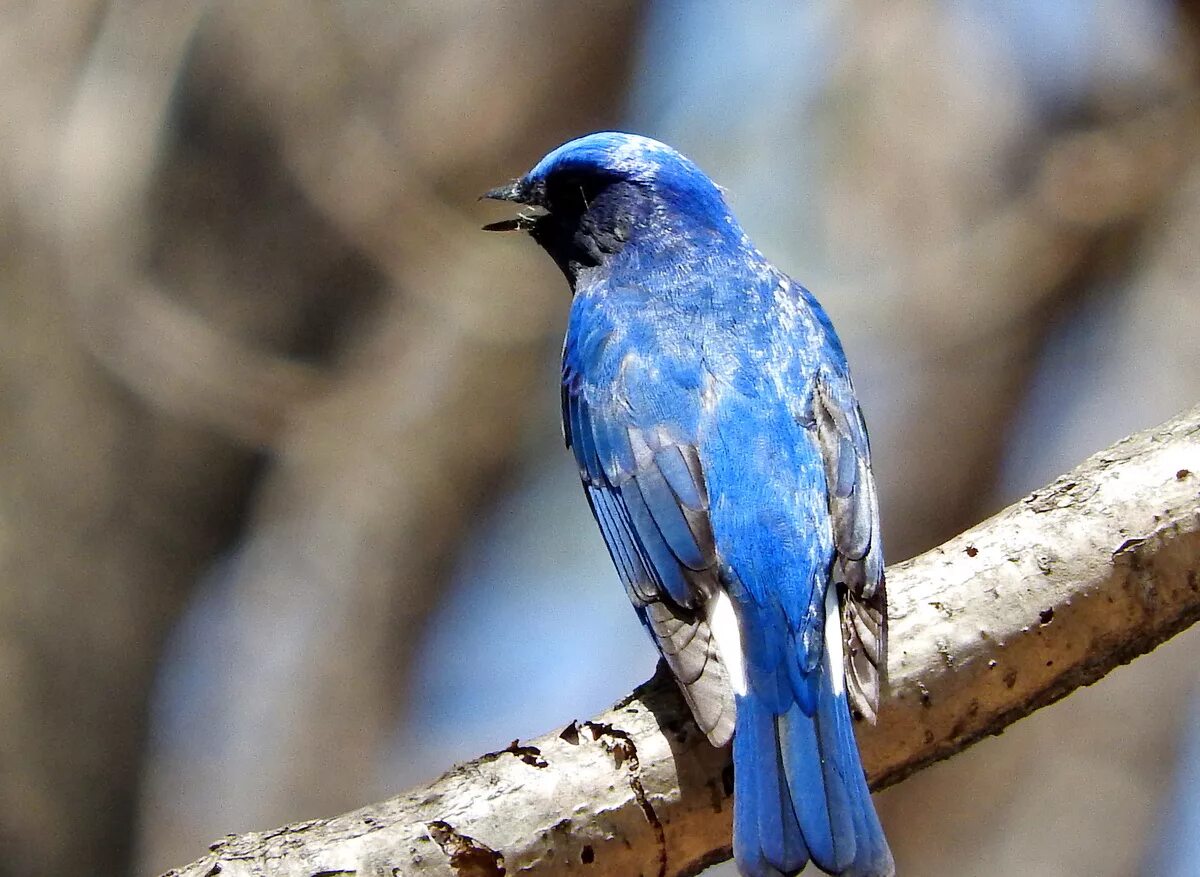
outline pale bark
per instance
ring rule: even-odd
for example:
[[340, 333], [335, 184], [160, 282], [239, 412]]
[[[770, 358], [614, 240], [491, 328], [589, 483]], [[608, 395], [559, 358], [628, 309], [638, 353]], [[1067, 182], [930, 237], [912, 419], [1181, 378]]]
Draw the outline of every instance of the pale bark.
[[[1200, 618], [1200, 419], [1199, 406], [1159, 427], [1118, 442], [1062, 478], [932, 551], [889, 569], [893, 646], [889, 666], [891, 685], [878, 727], [860, 727], [860, 741], [873, 788], [881, 788], [968, 746], [1154, 647]], [[206, 857], [169, 875], [456, 875], [468, 877], [508, 874], [687, 875], [729, 855], [730, 785], [728, 751], [712, 749], [695, 727], [669, 679], [659, 676], [604, 714], [454, 768], [430, 785], [344, 815], [220, 840]]]

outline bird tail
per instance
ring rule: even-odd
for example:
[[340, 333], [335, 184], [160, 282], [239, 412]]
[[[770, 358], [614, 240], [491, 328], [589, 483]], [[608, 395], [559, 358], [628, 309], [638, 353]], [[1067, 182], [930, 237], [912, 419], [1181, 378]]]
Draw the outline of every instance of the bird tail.
[[895, 866], [865, 780], [843, 685], [835, 685], [842, 677], [843, 667], [831, 668], [827, 648], [813, 715], [806, 715], [799, 702], [778, 716], [753, 691], [737, 698], [737, 720], [734, 742], [734, 856], [744, 877], [777, 877], [797, 874], [811, 859], [822, 871], [841, 877], [894, 877]]

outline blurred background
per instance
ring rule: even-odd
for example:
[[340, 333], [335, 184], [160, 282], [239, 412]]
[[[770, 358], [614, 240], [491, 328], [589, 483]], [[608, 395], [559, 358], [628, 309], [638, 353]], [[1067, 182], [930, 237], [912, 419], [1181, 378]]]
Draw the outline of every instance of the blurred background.
[[[569, 301], [563, 278], [529, 240], [477, 231], [500, 214], [476, 194], [525, 171], [550, 147], [587, 131], [620, 126], [672, 142], [721, 182], [754, 241], [824, 301], [846, 343], [873, 437], [889, 556], [895, 562], [937, 544], [1127, 433], [1155, 424], [1200, 399], [1200, 8], [1164, 0], [919, 0], [696, 4], [677, 0], [500, 3], [327, 0], [46, 0], [0, 5], [0, 783], [0, 875], [153, 874], [198, 857], [215, 837], [343, 811], [430, 779], [458, 761], [598, 712], [652, 674], [655, 662], [587, 512], [557, 421], [557, 354]], [[1193, 633], [881, 796], [882, 815], [904, 875], [1200, 875], [1199, 637]]]

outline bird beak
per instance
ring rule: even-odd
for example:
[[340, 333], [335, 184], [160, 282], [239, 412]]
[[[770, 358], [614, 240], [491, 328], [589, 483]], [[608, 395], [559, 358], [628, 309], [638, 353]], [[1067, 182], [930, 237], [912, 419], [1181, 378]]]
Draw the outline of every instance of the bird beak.
[[[521, 179], [517, 179], [505, 185], [494, 188], [480, 196], [480, 200], [486, 199], [503, 201], [521, 204], [528, 204], [532, 203], [529, 192]], [[537, 216], [525, 213], [521, 213], [512, 218], [484, 225], [482, 230], [491, 231], [525, 231], [532, 230], [536, 225]]]
[[480, 196], [480, 200], [486, 199], [512, 202], [519, 203], [524, 203], [524, 188], [520, 179], [515, 179], [509, 183], [492, 189]]
[[536, 217], [523, 214], [517, 216], [509, 219], [483, 225], [481, 230], [490, 231], [504, 232], [513, 231], [525, 231], [532, 230], [536, 225]]

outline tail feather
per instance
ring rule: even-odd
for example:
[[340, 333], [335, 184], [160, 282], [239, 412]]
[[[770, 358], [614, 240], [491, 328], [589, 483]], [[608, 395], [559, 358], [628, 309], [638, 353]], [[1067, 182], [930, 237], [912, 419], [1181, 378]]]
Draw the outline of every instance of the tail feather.
[[[790, 782], [785, 782], [782, 787], [782, 808], [787, 817], [786, 831], [785, 835], [791, 842], [787, 850], [787, 860], [790, 866], [797, 868], [802, 868], [811, 855], [799, 823], [798, 814], [790, 794]], [[780, 746], [778, 768], [781, 776], [786, 777], [786, 766], [783, 759], [784, 748]]]
[[786, 774], [795, 812], [801, 814], [803, 833], [813, 859], [826, 865], [839, 862], [835, 842], [836, 836], [846, 837], [845, 827], [835, 830], [835, 826], [840, 826], [840, 818], [847, 810], [843, 807], [831, 807], [828, 799], [826, 769], [822, 762], [817, 722], [795, 707], [780, 719], [781, 741]]
[[809, 857], [789, 793], [782, 753], [779, 745], [775, 718], [759, 698], [751, 694], [738, 699], [737, 727], [734, 738], [734, 856], [742, 873], [748, 877], [777, 877], [798, 872], [807, 862]]
[[847, 702], [844, 697], [836, 702], [838, 720], [837, 727], [841, 741], [839, 751], [852, 755], [847, 760], [850, 773], [847, 779], [847, 788], [854, 803], [851, 809], [854, 823], [856, 846], [853, 862], [847, 873], [857, 875], [895, 875], [894, 861], [871, 797], [862, 768]]
[[806, 715], [798, 704], [776, 717], [753, 692], [738, 698], [734, 749], [735, 775], [734, 854], [745, 877], [774, 877], [797, 874], [810, 859], [823, 871], [841, 877], [892, 877], [895, 867], [863, 774], [844, 691], [835, 691], [828, 671], [821, 677], [817, 708], [812, 716]]
[[859, 836], [858, 823], [865, 825], [859, 817], [864, 809], [875, 813], [862, 768], [856, 741], [853, 734], [847, 701], [844, 694], [839, 697], [833, 690], [828, 665], [821, 679], [817, 711], [809, 721], [814, 725], [818, 745], [817, 754], [822, 770], [825, 802], [828, 812], [830, 831], [828, 839], [832, 854], [827, 858], [814, 856], [819, 867], [832, 874], [859, 875], [853, 867], [860, 842], [868, 846], [871, 839]]

